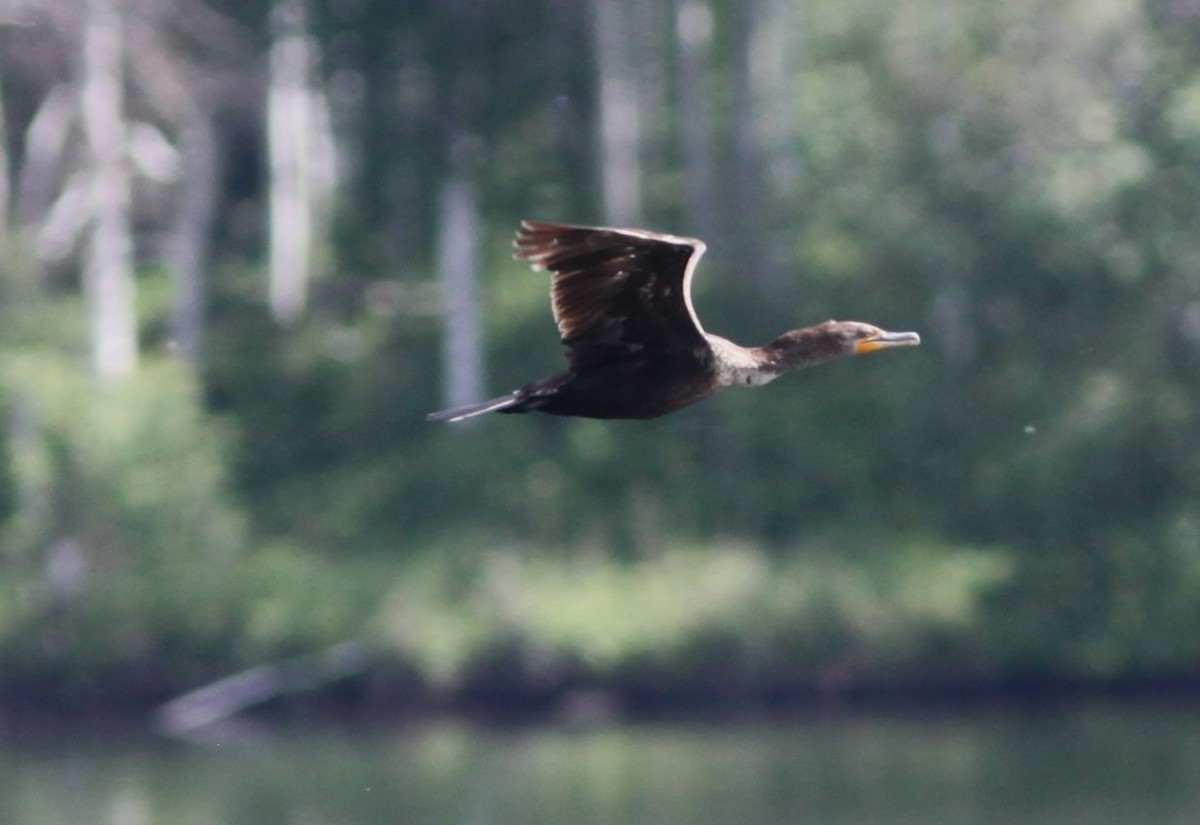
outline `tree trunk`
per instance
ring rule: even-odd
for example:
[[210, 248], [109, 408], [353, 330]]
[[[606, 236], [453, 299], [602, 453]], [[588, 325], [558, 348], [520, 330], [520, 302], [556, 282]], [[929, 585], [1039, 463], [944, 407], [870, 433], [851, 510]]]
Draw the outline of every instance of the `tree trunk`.
[[482, 336], [478, 281], [481, 226], [476, 187], [463, 163], [452, 162], [456, 167], [442, 185], [438, 205], [438, 240], [437, 259], [444, 324], [443, 371], [443, 395], [447, 407], [460, 406], [483, 399], [486, 384], [484, 361], [482, 354]]
[[754, 51], [761, 4], [760, 0], [742, 0], [735, 11], [737, 52], [734, 76], [733, 172], [730, 224], [735, 228], [733, 237], [735, 246], [731, 251], [738, 260], [751, 263], [746, 272], [755, 289], [755, 298], [765, 316], [771, 319], [778, 311], [780, 282], [768, 241], [769, 235], [766, 229], [771, 198], [763, 167], [761, 124], [756, 115], [755, 95], [756, 91]]
[[613, 225], [636, 226], [641, 222], [642, 206], [640, 149], [641, 145], [641, 129], [633, 64], [631, 58], [629, 22], [631, 16], [624, 0], [591, 0], [592, 24], [599, 88], [598, 101], [601, 189], [605, 220]]
[[766, 19], [759, 21], [754, 33], [751, 50], [754, 116], [759, 125], [759, 142], [762, 164], [771, 189], [777, 196], [796, 193], [801, 183], [801, 174], [799, 137], [801, 124], [796, 103], [796, 81], [801, 69], [804, 46], [804, 5], [800, 3], [778, 3], [761, 9]]
[[10, 163], [7, 150], [8, 144], [7, 127], [4, 111], [3, 87], [0, 87], [0, 271], [7, 271], [8, 245], [8, 234], [10, 227], [10, 196], [11, 190]]
[[784, 277], [783, 256], [772, 228], [789, 222], [781, 220], [781, 196], [799, 186], [800, 169], [797, 162], [795, 108], [788, 104], [792, 97], [786, 84], [793, 77], [799, 48], [800, 9], [794, 4], [767, 4], [759, 0], [744, 0], [737, 6], [735, 39], [737, 46], [735, 81], [733, 215], [737, 248], [733, 250], [739, 259], [755, 263], [749, 271], [764, 317], [785, 322], [778, 310], [793, 303], [792, 281]]
[[203, 349], [205, 306], [205, 274], [219, 175], [215, 131], [208, 112], [194, 111], [185, 118], [179, 140], [183, 167], [168, 264], [175, 278], [175, 304], [172, 322], [172, 337], [179, 355], [191, 364], [199, 364]]
[[127, 163], [122, 74], [123, 30], [119, 0], [89, 0], [85, 22], [83, 65], [83, 114], [92, 167], [90, 186], [92, 229], [85, 265], [85, 279], [91, 323], [93, 369], [102, 382], [130, 375], [136, 367], [137, 347], [134, 276], [130, 219], [130, 184]]
[[307, 16], [303, 0], [279, 0], [272, 13], [275, 42], [271, 49], [267, 117], [270, 182], [270, 249], [269, 300], [273, 318], [285, 323], [297, 320], [306, 310], [313, 263], [323, 248], [326, 202], [334, 180], [330, 124], [323, 94], [314, 85], [315, 46], [306, 32]]
[[720, 223], [714, 179], [714, 155], [709, 127], [710, 119], [704, 88], [706, 57], [711, 43], [712, 19], [707, 0], [675, 0], [674, 4], [677, 47], [677, 78], [679, 94], [678, 110], [681, 123], [690, 231], [709, 242], [719, 258], [722, 254]]

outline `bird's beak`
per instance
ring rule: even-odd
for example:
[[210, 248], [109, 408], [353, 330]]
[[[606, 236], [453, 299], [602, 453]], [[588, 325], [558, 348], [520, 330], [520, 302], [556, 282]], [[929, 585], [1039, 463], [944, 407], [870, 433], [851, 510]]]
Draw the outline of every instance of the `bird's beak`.
[[920, 335], [915, 332], [881, 332], [877, 335], [862, 339], [855, 343], [854, 354], [863, 354], [886, 348], [898, 346], [920, 345]]

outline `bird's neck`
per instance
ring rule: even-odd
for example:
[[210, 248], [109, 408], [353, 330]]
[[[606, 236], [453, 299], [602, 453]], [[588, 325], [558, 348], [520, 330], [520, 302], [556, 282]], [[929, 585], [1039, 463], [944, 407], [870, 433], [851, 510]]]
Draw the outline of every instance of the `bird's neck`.
[[786, 372], [811, 366], [832, 359], [841, 353], [830, 347], [826, 336], [811, 328], [790, 331], [762, 347], [742, 347], [718, 336], [706, 335], [714, 354], [719, 383], [724, 386], [754, 386], [764, 384]]
[[764, 357], [762, 348], [745, 348], [719, 336], [706, 334], [713, 356], [713, 366], [717, 385], [726, 387], [741, 386], [755, 386], [763, 384], [777, 377], [783, 372], [773, 368]]
[[806, 328], [787, 332], [765, 346], [753, 348], [754, 357], [760, 361], [764, 368], [781, 373], [811, 366], [835, 358], [839, 353], [830, 348], [827, 339], [815, 328]]

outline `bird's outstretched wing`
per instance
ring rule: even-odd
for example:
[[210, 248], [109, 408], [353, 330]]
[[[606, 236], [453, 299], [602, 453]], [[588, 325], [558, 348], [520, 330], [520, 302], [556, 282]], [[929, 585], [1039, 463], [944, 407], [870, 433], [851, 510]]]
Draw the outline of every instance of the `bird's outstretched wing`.
[[698, 240], [637, 230], [591, 227], [523, 221], [515, 242], [518, 258], [531, 262], [535, 269], [552, 271], [552, 310], [572, 367], [629, 359], [657, 352], [693, 351], [708, 347], [703, 330], [693, 308], [690, 296], [692, 273], [706, 246]]

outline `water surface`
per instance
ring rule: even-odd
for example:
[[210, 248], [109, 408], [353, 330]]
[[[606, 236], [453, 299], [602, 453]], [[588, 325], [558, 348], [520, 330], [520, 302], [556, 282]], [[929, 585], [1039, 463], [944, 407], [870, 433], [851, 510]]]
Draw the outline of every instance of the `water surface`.
[[734, 724], [659, 723], [501, 728], [456, 722], [364, 728], [323, 726], [214, 737], [211, 742], [184, 742], [141, 734], [70, 730], [5, 738], [0, 744], [0, 821], [8, 825], [177, 825], [225, 823], [306, 825], [388, 823], [449, 823], [469, 825], [616, 824], [896, 823], [996, 825], [1142, 823], [1168, 825], [1200, 822], [1200, 708], [1105, 706], [957, 713], [818, 714]]

